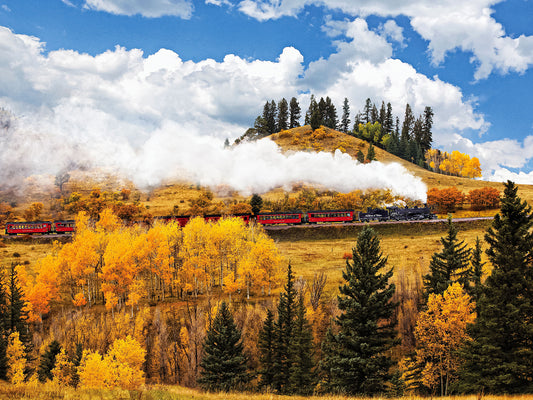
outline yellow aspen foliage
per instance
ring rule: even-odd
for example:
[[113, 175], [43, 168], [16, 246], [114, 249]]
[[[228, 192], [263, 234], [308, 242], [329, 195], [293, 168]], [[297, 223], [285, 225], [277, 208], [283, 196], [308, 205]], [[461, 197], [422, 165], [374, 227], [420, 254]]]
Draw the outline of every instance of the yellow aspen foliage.
[[124, 339], [117, 339], [103, 358], [98, 352], [91, 352], [85, 351], [82, 358], [79, 369], [80, 385], [85, 388], [108, 388], [119, 387], [125, 389], [135, 389], [144, 384], [144, 378], [142, 368], [146, 352], [137, 341], [129, 336]]
[[80, 386], [83, 388], [103, 388], [110, 387], [108, 384], [114, 371], [109, 371], [108, 367], [98, 352], [84, 351], [80, 365], [78, 368], [78, 373], [80, 381]]
[[470, 339], [466, 331], [467, 324], [473, 323], [475, 319], [474, 304], [471, 299], [463, 290], [459, 283], [454, 283], [441, 295], [430, 294], [427, 304], [427, 310], [420, 314], [415, 329], [415, 336], [417, 345], [416, 352], [417, 362], [424, 365], [422, 372], [422, 383], [426, 386], [432, 388], [440, 387], [441, 395], [447, 395], [447, 391], [450, 381], [454, 379], [461, 362], [460, 358], [455, 351]]
[[24, 371], [26, 367], [27, 361], [25, 357], [24, 350], [24, 346], [20, 340], [18, 332], [14, 332], [9, 335], [7, 348], [6, 351], [8, 370], [7, 377], [13, 385], [21, 385], [24, 381]]
[[69, 358], [64, 348], [62, 348], [60, 353], [56, 357], [55, 361], [55, 365], [51, 372], [53, 377], [53, 382], [60, 386], [67, 386], [70, 384], [75, 368], [76, 368], [74, 364]]

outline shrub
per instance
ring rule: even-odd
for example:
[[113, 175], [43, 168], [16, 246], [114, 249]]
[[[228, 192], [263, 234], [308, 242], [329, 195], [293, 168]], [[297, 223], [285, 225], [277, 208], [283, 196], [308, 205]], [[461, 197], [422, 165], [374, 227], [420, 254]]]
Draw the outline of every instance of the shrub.
[[500, 192], [496, 188], [488, 187], [483, 187], [483, 188], [471, 190], [468, 194], [468, 200], [471, 205], [471, 209], [477, 211], [487, 209], [494, 209], [499, 207], [500, 203]]

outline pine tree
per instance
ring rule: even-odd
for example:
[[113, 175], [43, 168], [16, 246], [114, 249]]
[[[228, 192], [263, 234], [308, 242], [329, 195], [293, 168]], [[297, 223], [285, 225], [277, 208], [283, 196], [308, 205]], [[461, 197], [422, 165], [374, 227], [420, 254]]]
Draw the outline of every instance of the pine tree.
[[383, 126], [384, 130], [386, 134], [390, 134], [392, 133], [394, 128], [394, 124], [392, 112], [392, 107], [390, 102], [388, 103], [387, 104], [387, 109], [385, 119]]
[[373, 145], [374, 144], [370, 143], [367, 153], [366, 158], [367, 161], [372, 161], [376, 160], [375, 154], [375, 150]]
[[365, 102], [364, 113], [363, 111], [362, 120], [363, 124], [367, 124], [367, 123], [371, 122], [371, 115], [372, 107], [372, 103], [370, 98], [367, 98]]
[[12, 265], [11, 267], [8, 285], [9, 285], [8, 298], [7, 296], [8, 304], [7, 329], [10, 334], [14, 332], [19, 332], [19, 338], [25, 347], [27, 353], [31, 352], [32, 345], [31, 340], [31, 336], [29, 328], [27, 311], [25, 309], [25, 302], [23, 298], [23, 294], [18, 281], [18, 276], [15, 265]]
[[349, 103], [347, 98], [344, 99], [343, 108], [343, 112], [341, 122], [341, 131], [345, 133], [348, 133], [351, 121], [350, 120], [350, 110]]
[[39, 381], [42, 382], [53, 379], [52, 370], [54, 369], [56, 362], [56, 357], [61, 351], [61, 346], [58, 341], [54, 340], [50, 344], [47, 348], [41, 357], [38, 372]]
[[379, 113], [377, 108], [375, 104], [374, 103], [371, 110], [371, 114], [370, 119], [371, 124], [374, 124], [375, 122], [379, 122]]
[[376, 395], [385, 392], [387, 384], [391, 378], [390, 372], [394, 362], [391, 358], [391, 348], [396, 344], [393, 314], [397, 305], [391, 301], [396, 287], [388, 283], [393, 273], [392, 269], [382, 273], [388, 259], [382, 256], [379, 240], [372, 229], [367, 224], [359, 235], [356, 246], [353, 250], [353, 262], [347, 260], [346, 269], [343, 273], [343, 278], [346, 283], [339, 288], [341, 293], [337, 300], [341, 315], [334, 320], [340, 331], [336, 335], [329, 331], [323, 346], [324, 357], [321, 366], [326, 377], [327, 387], [334, 391], [341, 391], [350, 395]]
[[432, 133], [431, 131], [433, 123], [433, 118], [434, 114], [432, 108], [427, 105], [424, 110], [423, 127], [423, 133], [422, 138], [420, 143], [424, 153], [431, 148], [432, 142]]
[[409, 104], [406, 104], [404, 119], [402, 127], [401, 135], [402, 141], [405, 135], [407, 141], [409, 138], [410, 140], [412, 132], [414, 123], [415, 122], [415, 118], [412, 112], [411, 108]]
[[322, 115], [323, 123], [323, 125], [332, 129], [337, 129], [338, 122], [336, 109], [329, 96], [327, 96], [325, 102], [325, 107], [324, 111]]
[[365, 157], [361, 150], [359, 149], [356, 154], [357, 161], [362, 164], [365, 163]]
[[354, 125], [353, 130], [356, 135], [359, 131], [359, 125], [362, 124], [361, 113], [357, 113], [355, 117]]
[[7, 320], [8, 310], [6, 288], [4, 280], [4, 275], [3, 271], [0, 271], [0, 379], [5, 380], [7, 376], [8, 365], [6, 352], [7, 348], [8, 339]]
[[300, 293], [298, 301], [293, 333], [291, 342], [292, 362], [289, 379], [290, 391], [293, 394], [308, 395], [313, 392], [313, 365], [312, 354], [313, 340], [311, 328], [306, 316], [303, 294]]
[[453, 282], [460, 282], [464, 287], [467, 276], [465, 273], [469, 268], [470, 256], [470, 250], [464, 241], [458, 241], [457, 236], [457, 231], [452, 221], [452, 216], [448, 217], [448, 232], [446, 237], [441, 237], [440, 240], [443, 246], [442, 252], [433, 254], [429, 267], [431, 272], [424, 276], [425, 296], [425, 300], [431, 294], [442, 294]]
[[312, 93], [310, 100], [310, 104], [308, 110], [306, 111], [305, 118], [305, 125], [307, 125], [311, 124], [311, 117], [315, 110], [318, 110], [318, 105], [315, 98], [313, 94]]
[[495, 217], [485, 237], [489, 247], [486, 252], [493, 268], [484, 285], [476, 308], [477, 318], [469, 333], [473, 339], [464, 350], [465, 363], [460, 374], [461, 380], [460, 390], [465, 392], [510, 393], [529, 393], [533, 391], [533, 242], [533, 217], [530, 206], [517, 195], [517, 188], [513, 182], [507, 181], [501, 203], [501, 211]]
[[471, 259], [471, 263], [470, 267], [467, 271], [467, 273], [464, 287], [466, 292], [470, 295], [473, 300], [477, 304], [481, 294], [482, 288], [483, 267], [485, 263], [481, 261], [482, 251], [480, 238], [476, 238], [475, 246], [472, 252]]
[[277, 111], [277, 131], [279, 132], [288, 128], [288, 117], [289, 115], [288, 104], [285, 98], [283, 98], [278, 102]]
[[198, 382], [204, 390], [213, 391], [222, 391], [226, 392], [241, 388], [249, 382], [250, 376], [247, 372], [247, 368], [246, 364], [247, 360], [243, 352], [243, 345], [241, 341], [241, 334], [235, 324], [230, 311], [226, 303], [222, 302], [211, 327], [208, 331], [204, 344], [204, 355], [200, 363], [202, 370]]
[[290, 111], [289, 118], [289, 127], [290, 129], [301, 126], [300, 125], [301, 109], [297, 100], [295, 97], [292, 97], [289, 106]]
[[264, 322], [258, 338], [259, 361], [261, 366], [259, 371], [260, 377], [259, 385], [262, 387], [269, 388], [272, 386], [275, 372], [274, 365], [274, 348], [276, 337], [276, 333], [273, 314], [271, 310], [267, 310], [267, 316]]
[[296, 291], [294, 287], [294, 279], [291, 266], [289, 263], [287, 274], [287, 282], [283, 291], [280, 295], [278, 307], [278, 319], [275, 325], [276, 335], [276, 340], [274, 348], [274, 373], [272, 385], [274, 390], [280, 393], [288, 393], [290, 389], [289, 384], [290, 371], [293, 361], [293, 354], [291, 350], [291, 342], [294, 330], [296, 309]]
[[250, 199], [250, 204], [252, 208], [252, 213], [255, 215], [260, 212], [263, 202], [262, 197], [257, 194], [253, 194], [251, 200]]

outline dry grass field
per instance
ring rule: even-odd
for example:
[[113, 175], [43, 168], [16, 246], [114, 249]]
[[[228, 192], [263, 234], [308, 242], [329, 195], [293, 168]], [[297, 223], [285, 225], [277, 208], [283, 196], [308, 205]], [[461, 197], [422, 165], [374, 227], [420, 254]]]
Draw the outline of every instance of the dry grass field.
[[[272, 394], [240, 393], [206, 393], [198, 390], [175, 386], [155, 386], [133, 391], [116, 389], [112, 390], [87, 390], [68, 388], [58, 388], [51, 384], [41, 385], [41, 384], [16, 387], [1, 382], [0, 387], [0, 399], [36, 400], [47, 400], [51, 399], [64, 400], [89, 400], [93, 399], [110, 400], [303, 400], [311, 397], [293, 396], [284, 396]], [[469, 396], [454, 396], [438, 397], [442, 400], [533, 400], [533, 395], [504, 395], [500, 396], [484, 395], [471, 395]], [[325, 396], [313, 396], [312, 398], [318, 400], [345, 400], [356, 399], [363, 400], [363, 397], [350, 397], [338, 395], [329, 395]], [[427, 398], [416, 396], [404, 396], [397, 400], [426, 400]], [[394, 400], [394, 397], [375, 397], [367, 399], [380, 400]]]

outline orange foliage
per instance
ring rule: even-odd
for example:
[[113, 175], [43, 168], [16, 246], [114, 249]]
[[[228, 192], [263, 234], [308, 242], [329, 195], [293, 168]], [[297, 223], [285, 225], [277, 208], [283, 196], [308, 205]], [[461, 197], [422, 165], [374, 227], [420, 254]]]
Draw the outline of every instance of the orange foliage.
[[425, 157], [426, 161], [430, 167], [435, 171], [445, 173], [451, 175], [472, 178], [481, 177], [481, 169], [479, 159], [475, 157], [471, 158], [468, 154], [462, 153], [458, 151], [452, 151], [452, 153], [442, 152], [437, 149], [430, 149], [426, 152]]
[[487, 187], [471, 190], [468, 194], [468, 201], [470, 202], [472, 210], [476, 210], [491, 209], [499, 208], [500, 202], [500, 192], [495, 188]]
[[427, 195], [427, 201], [428, 205], [437, 207], [437, 212], [442, 213], [452, 212], [456, 210], [456, 208], [464, 202], [465, 198], [464, 194], [454, 187], [451, 187], [443, 189], [432, 188], [428, 190]]

